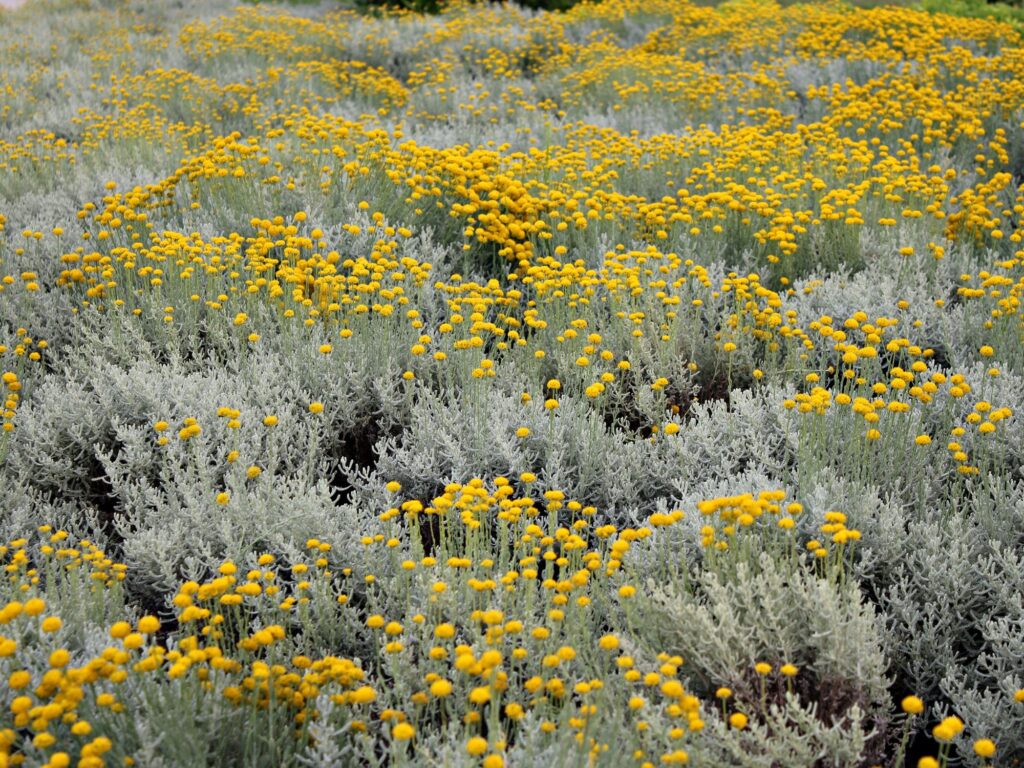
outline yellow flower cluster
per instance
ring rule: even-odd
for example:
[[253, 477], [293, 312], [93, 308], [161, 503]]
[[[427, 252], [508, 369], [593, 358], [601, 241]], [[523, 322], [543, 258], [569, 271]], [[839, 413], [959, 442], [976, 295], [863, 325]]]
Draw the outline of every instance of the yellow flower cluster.
[[[96, 658], [78, 659], [51, 637], [62, 627], [59, 616], [46, 617], [47, 601], [33, 596], [42, 586], [35, 557], [56, 558], [66, 572], [80, 562], [92, 569], [92, 592], [102, 595], [124, 571], [86, 542], [75, 548], [54, 549], [68, 534], [44, 528], [45, 544], [22, 539], [0, 549], [9, 579], [26, 596], [0, 610], [0, 621], [15, 637], [0, 640], [0, 668], [15, 697], [8, 703], [17, 731], [4, 732], [1, 754], [16, 764], [23, 737], [49, 756], [49, 765], [105, 766], [105, 752], [118, 748], [117, 717], [132, 717], [131, 690], [172, 683], [197, 695], [270, 712], [285, 712], [301, 739], [327, 700], [350, 711], [352, 735], [388, 732], [395, 743], [408, 741], [434, 721], [458, 718], [472, 733], [466, 749], [499, 765], [508, 738], [499, 735], [527, 718], [546, 735], [566, 729], [596, 753], [610, 748], [587, 723], [619, 697], [623, 711], [634, 713], [637, 736], [653, 751], [664, 739], [675, 746], [667, 755], [685, 755], [686, 736], [703, 730], [700, 701], [677, 679], [683, 659], [668, 653], [641, 660], [626, 650], [616, 632], [605, 632], [592, 649], [583, 627], [599, 624], [610, 598], [627, 616], [637, 588], [625, 582], [623, 567], [632, 542], [651, 537], [651, 528], [617, 530], [613, 525], [592, 526], [597, 511], [550, 489], [538, 499], [517, 495], [511, 482], [499, 477], [491, 486], [478, 479], [451, 485], [428, 505], [410, 499], [380, 516], [390, 532], [364, 538], [366, 548], [380, 548], [373, 561], [400, 563], [411, 603], [424, 606], [422, 612], [388, 618], [371, 608], [383, 596], [375, 592], [375, 575], [332, 562], [332, 545], [314, 538], [307, 542], [309, 561], [283, 563], [270, 553], [258, 556], [248, 572], [227, 561], [208, 582], [183, 582], [173, 600], [178, 630], [168, 645], [157, 617], [113, 621], [107, 630], [112, 643]], [[370, 684], [367, 671], [349, 659], [281, 654], [314, 616], [327, 617], [343, 626], [366, 628], [379, 660], [408, 697], [403, 703]], [[439, 519], [441, 535], [430, 554], [422, 554], [424, 527], [431, 518]], [[654, 733], [644, 713], [655, 709], [672, 724], [669, 734]], [[39, 653], [48, 658], [45, 673], [32, 673]], [[398, 670], [415, 662], [416, 675], [404, 680]], [[568, 513], [571, 524], [561, 526], [559, 513]], [[398, 517], [421, 523], [400, 527]]]
[[[0, 138], [0, 198], [17, 216], [0, 215], [0, 469], [21, 437], [50, 354], [29, 316], [71, 304], [71, 339], [102, 336], [107, 324], [165, 344], [217, 345], [223, 359], [253, 360], [272, 342], [326, 383], [349, 377], [353, 355], [382, 354], [396, 403], [408, 414], [430, 397], [482, 424], [490, 393], [520, 409], [504, 434], [518, 453], [489, 480], [451, 473], [414, 498], [394, 480], [347, 550], [311, 537], [304, 553], [236, 552], [212, 572], [176, 571], [166, 606], [126, 602], [126, 569], [93, 543], [47, 528], [0, 546], [0, 765], [131, 765], [141, 754], [134, 713], [189, 708], [189, 722], [255, 722], [240, 754], [266, 765], [317, 744], [334, 726], [353, 753], [401, 764], [437, 733], [458, 733], [471, 763], [500, 768], [518, 744], [575, 746], [594, 763], [622, 754], [642, 766], [684, 764], [703, 746], [709, 712], [724, 738], [742, 739], [766, 725], [765, 713], [730, 705], [732, 690], [689, 691], [680, 654], [635, 642], [651, 587], [637, 550], [669, 579], [689, 578], [679, 542], [720, 576], [765, 554], [835, 583], [852, 576], [862, 533], [843, 511], [805, 514], [802, 502], [825, 474], [869, 487], [900, 471], [900, 493], [927, 509], [926, 474], [972, 492], [1002, 467], [1017, 424], [999, 377], [1024, 372], [1024, 186], [1019, 185], [1024, 38], [1008, 25], [901, 8], [732, 0], [712, 8], [680, 0], [605, 0], [549, 15], [498, 4], [455, 2], [440, 15], [214, 8], [171, 28], [179, 10], [151, 17], [127, 8], [80, 11], [46, 48], [13, 34], [0, 43], [0, 124], [21, 126]], [[684, 442], [697, 403], [721, 402], [726, 415], [743, 389], [769, 398], [778, 463], [770, 490], [702, 499], [693, 514], [664, 498], [634, 522], [551, 485], [550, 459], [567, 423], [594, 439], [606, 431], [661, 460]], [[211, 513], [237, 512], [248, 489], [273, 487], [278, 446], [247, 456], [250, 425], [264, 446], [292, 429], [287, 402], [254, 413], [216, 399], [206, 413], [161, 407], [141, 420], [157, 461], [184, 453], [203, 480]], [[803, 673], [786, 657], [758, 661], [750, 678], [794, 696]], [[852, 302], [843, 273], [892, 271], [892, 291]], [[326, 434], [337, 428], [327, 388], [301, 394], [302, 416]], [[68, 190], [73, 204], [44, 226], [32, 212], [36, 197]], [[944, 765], [966, 726], [950, 715], [932, 729]], [[75, 104], [60, 132], [37, 110]], [[198, 459], [224, 433], [223, 461]], [[995, 742], [976, 738], [975, 756], [992, 759]], [[907, 697], [908, 730], [924, 703]], [[84, 72], [63, 71], [70, 50]]]

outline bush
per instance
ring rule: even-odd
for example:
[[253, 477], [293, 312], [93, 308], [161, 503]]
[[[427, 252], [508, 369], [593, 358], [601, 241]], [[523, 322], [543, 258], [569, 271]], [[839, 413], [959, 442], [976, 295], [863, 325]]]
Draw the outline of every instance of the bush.
[[[356, 0], [357, 7], [365, 10], [398, 9], [425, 14], [437, 14], [450, 4], [448, 0]], [[516, 5], [533, 10], [546, 11], [564, 11], [578, 4], [582, 0], [511, 0]], [[473, 2], [496, 2], [499, 0], [469, 0]]]
[[[723, 759], [732, 764], [751, 766], [789, 765], [813, 766], [824, 757], [829, 765], [870, 765], [886, 752], [891, 724], [886, 658], [883, 652], [883, 632], [873, 607], [865, 602], [855, 581], [838, 584], [803, 570], [780, 566], [770, 555], [764, 554], [751, 562], [739, 562], [734, 572], [722, 575], [706, 570], [696, 576], [692, 593], [676, 585], [652, 586], [652, 600], [643, 624], [658, 646], [683, 657], [689, 685], [709, 699], [719, 695], [723, 708], [747, 714], [751, 728], [739, 738], [724, 741]], [[795, 677], [787, 679], [785, 665], [791, 665]]]

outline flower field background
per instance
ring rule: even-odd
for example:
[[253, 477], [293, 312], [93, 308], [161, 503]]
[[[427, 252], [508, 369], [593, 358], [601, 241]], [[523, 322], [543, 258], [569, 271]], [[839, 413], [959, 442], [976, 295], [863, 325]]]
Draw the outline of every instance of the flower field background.
[[1024, 222], [1024, 40], [1008, 24], [897, 8], [733, 0], [709, 9], [679, 0], [608, 0], [555, 15], [496, 5], [456, 5], [437, 16], [221, 3], [63, 0], [0, 15], [0, 564], [0, 766], [658, 766], [1014, 766], [1024, 759]]

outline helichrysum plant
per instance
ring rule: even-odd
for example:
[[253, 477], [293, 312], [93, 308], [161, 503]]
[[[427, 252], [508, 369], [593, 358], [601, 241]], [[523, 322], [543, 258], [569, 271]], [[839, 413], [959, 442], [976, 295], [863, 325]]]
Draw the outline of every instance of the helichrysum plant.
[[1024, 423], [1024, 184], [1021, 28], [954, 4], [941, 13], [901, 7], [735, 0], [712, 7], [675, 0], [607, 0], [551, 9], [458, 1], [420, 10], [212, 2], [79, 4], [55, 0], [0, 15], [0, 766], [606, 766], [1004, 766], [1024, 760]]

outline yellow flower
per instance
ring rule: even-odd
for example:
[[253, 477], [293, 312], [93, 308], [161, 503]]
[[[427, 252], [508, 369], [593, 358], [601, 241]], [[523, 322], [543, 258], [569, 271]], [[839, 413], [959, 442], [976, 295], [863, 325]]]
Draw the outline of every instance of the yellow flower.
[[349, 697], [351, 702], [357, 704], [366, 704], [376, 700], [376, 693], [372, 687], [368, 686], [362, 686], [350, 692]]
[[49, 616], [42, 621], [41, 626], [41, 630], [45, 633], [53, 633], [58, 631], [62, 626], [62, 621], [59, 617], [53, 616]]
[[31, 674], [27, 671], [21, 669], [10, 674], [8, 678], [8, 684], [12, 690], [20, 690], [28, 686], [31, 681]]
[[44, 731], [37, 734], [33, 739], [33, 746], [39, 749], [46, 749], [53, 745], [56, 741], [56, 737], [48, 732]]
[[933, 730], [933, 736], [937, 741], [944, 742], [950, 742], [963, 730], [963, 724], [961, 720], [955, 716], [951, 716], [943, 719]]
[[23, 609], [25, 613], [30, 616], [38, 616], [46, 609], [46, 605], [45, 601], [39, 598], [34, 598], [25, 602]]
[[415, 729], [412, 725], [403, 722], [396, 725], [392, 728], [391, 734], [394, 740], [399, 741], [407, 741], [413, 738], [415, 734]]
[[488, 703], [491, 699], [491, 692], [489, 686], [478, 686], [471, 691], [469, 695], [469, 700], [474, 704], [479, 706]]
[[488, 749], [488, 744], [487, 740], [481, 737], [472, 737], [467, 742], [465, 746], [466, 750], [470, 755], [477, 756], [483, 755]]
[[741, 713], [733, 713], [729, 718], [729, 722], [732, 727], [738, 730], [742, 730], [747, 726], [748, 722], [747, 716]]
[[447, 697], [452, 693], [453, 687], [449, 681], [444, 679], [439, 679], [430, 684], [430, 692], [434, 697], [441, 698]]
[[86, 721], [82, 720], [75, 723], [71, 728], [72, 733], [77, 736], [84, 736], [89, 735], [92, 731], [92, 725]]
[[668, 680], [661, 687], [661, 691], [665, 696], [678, 699], [684, 696], [685, 692], [681, 683], [677, 680]]
[[987, 738], [983, 738], [975, 741], [973, 745], [973, 749], [976, 755], [983, 758], [988, 758], [993, 756], [996, 751], [996, 746], [994, 742]]

